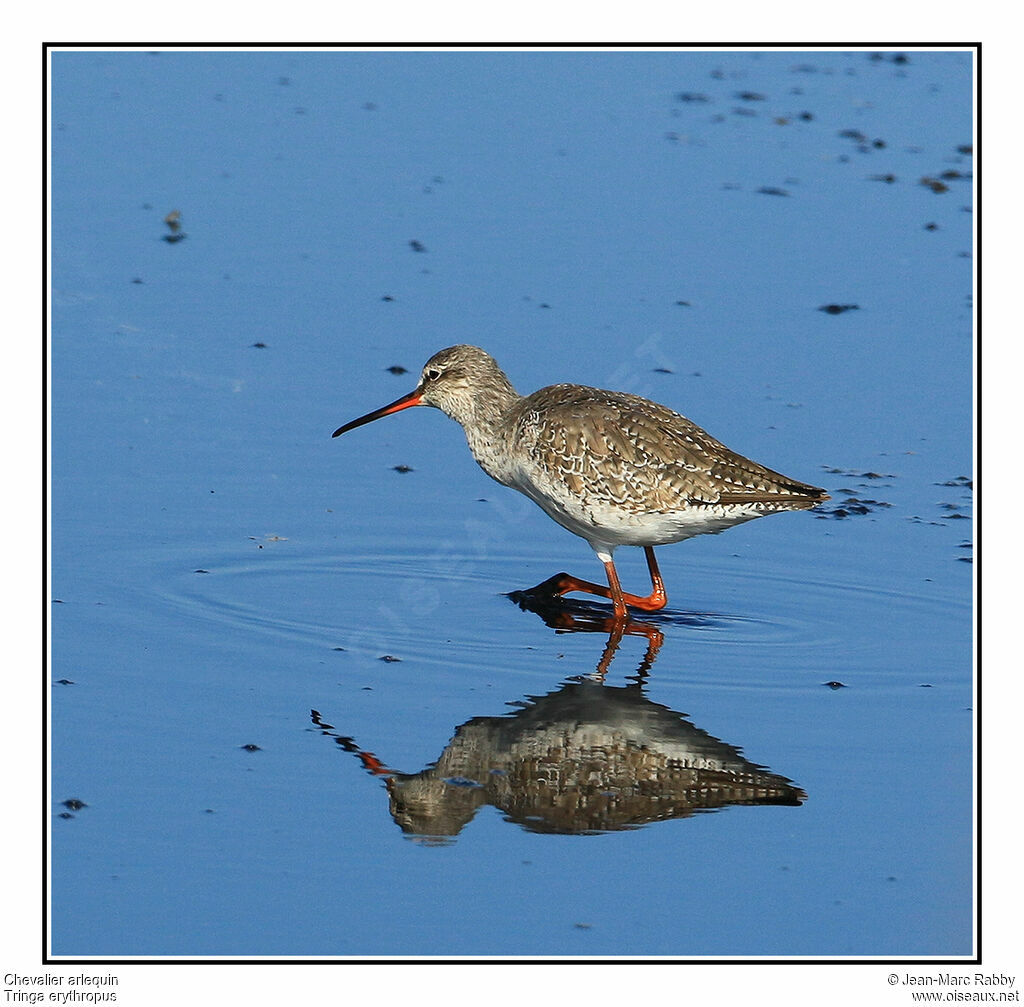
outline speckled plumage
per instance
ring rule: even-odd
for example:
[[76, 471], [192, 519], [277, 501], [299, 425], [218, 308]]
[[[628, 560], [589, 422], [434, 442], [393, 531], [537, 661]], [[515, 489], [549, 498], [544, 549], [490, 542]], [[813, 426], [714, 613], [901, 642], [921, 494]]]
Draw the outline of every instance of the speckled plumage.
[[[414, 405], [436, 406], [463, 426], [473, 456], [490, 477], [529, 496], [562, 526], [587, 540], [608, 569], [616, 546], [645, 546], [656, 589], [660, 584], [652, 547], [716, 531], [777, 511], [807, 509], [828, 498], [824, 490], [784, 476], [736, 453], [688, 419], [666, 407], [634, 395], [569, 384], [553, 385], [520, 397], [492, 357], [478, 347], [458, 345], [440, 351], [426, 362], [416, 390], [394, 403], [339, 428], [336, 435], [378, 417]], [[610, 595], [620, 610], [614, 567], [609, 571]], [[589, 589], [595, 586], [569, 578], [576, 585], [565, 590]], [[627, 596], [632, 604], [650, 601]]]

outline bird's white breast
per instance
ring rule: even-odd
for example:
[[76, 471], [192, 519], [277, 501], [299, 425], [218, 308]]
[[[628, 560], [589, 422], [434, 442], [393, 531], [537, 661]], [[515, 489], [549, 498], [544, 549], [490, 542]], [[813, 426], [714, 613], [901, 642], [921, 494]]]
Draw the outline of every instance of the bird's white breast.
[[771, 512], [762, 505], [724, 506], [710, 504], [688, 505], [669, 512], [640, 512], [610, 505], [587, 505], [565, 485], [556, 480], [539, 480], [531, 473], [518, 467], [512, 474], [508, 484], [534, 500], [551, 518], [571, 532], [585, 539], [593, 546], [657, 546], [676, 542], [703, 534], [713, 534]]

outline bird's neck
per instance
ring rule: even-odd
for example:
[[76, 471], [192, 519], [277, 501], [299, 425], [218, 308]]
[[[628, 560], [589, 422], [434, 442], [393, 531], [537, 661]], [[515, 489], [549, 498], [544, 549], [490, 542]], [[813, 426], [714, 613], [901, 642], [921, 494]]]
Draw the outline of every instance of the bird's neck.
[[501, 483], [508, 484], [511, 478], [511, 466], [507, 444], [511, 414], [522, 398], [502, 374], [503, 381], [487, 389], [487, 394], [475, 397], [470, 411], [464, 416], [455, 417], [463, 427], [472, 455], [487, 474]]

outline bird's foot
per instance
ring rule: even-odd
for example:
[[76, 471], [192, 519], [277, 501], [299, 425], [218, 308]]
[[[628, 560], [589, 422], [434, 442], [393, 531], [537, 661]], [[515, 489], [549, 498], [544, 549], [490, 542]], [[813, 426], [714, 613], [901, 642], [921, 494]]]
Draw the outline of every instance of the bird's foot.
[[645, 612], [655, 612], [665, 608], [668, 599], [660, 580], [656, 582], [651, 595], [643, 597], [621, 592], [617, 594], [607, 586], [580, 579], [562, 571], [523, 593], [538, 600], [543, 599], [551, 600], [572, 592], [584, 593], [612, 600], [614, 604], [615, 618], [628, 619], [628, 607]]

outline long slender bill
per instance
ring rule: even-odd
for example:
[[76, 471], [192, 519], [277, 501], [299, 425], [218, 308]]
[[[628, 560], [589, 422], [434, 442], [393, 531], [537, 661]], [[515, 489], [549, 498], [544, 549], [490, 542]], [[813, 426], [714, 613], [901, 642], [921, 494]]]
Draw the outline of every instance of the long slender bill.
[[336, 437], [348, 431], [395, 412], [414, 406], [420, 405], [422, 401], [422, 392], [418, 388], [393, 402], [376, 410], [343, 425], [333, 432], [332, 437]]

